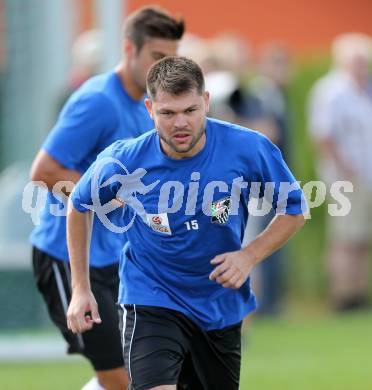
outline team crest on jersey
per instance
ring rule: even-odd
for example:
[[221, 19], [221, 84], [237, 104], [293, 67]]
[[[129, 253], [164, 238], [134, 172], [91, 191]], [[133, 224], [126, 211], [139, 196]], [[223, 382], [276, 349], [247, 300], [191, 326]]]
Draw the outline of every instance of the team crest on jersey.
[[167, 214], [166, 213], [162, 213], [160, 214], [147, 214], [147, 221], [152, 230], [156, 231], [157, 232], [169, 235], [172, 235], [169, 223]]
[[211, 221], [212, 223], [225, 224], [228, 220], [231, 201], [230, 197], [226, 197], [224, 198], [211, 203]]

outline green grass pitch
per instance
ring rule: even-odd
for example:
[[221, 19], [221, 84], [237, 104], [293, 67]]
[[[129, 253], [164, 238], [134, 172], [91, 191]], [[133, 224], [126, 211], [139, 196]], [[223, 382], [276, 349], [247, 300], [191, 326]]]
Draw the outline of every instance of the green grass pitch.
[[[246, 324], [243, 342], [244, 346], [241, 376], [241, 390], [249, 389], [260, 390], [315, 390], [359, 390], [372, 389], [372, 339], [370, 335], [372, 319], [372, 313], [356, 315], [342, 315], [336, 316], [328, 314], [295, 318], [285, 317], [274, 320], [253, 319]], [[77, 390], [92, 376], [89, 364], [82, 360], [67, 360], [60, 362], [38, 362], [0, 363], [0, 389], [5, 390]]]

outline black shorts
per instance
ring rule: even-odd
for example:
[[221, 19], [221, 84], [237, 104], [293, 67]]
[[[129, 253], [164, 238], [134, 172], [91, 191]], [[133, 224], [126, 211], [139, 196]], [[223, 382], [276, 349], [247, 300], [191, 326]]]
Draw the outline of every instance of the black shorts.
[[120, 308], [124, 350], [124, 358], [131, 382], [131, 390], [143, 390], [162, 385], [177, 385], [177, 390], [238, 390], [239, 386], [241, 354], [241, 323], [219, 330], [204, 332], [184, 315], [176, 311], [158, 307], [131, 305], [125, 305]]
[[113, 369], [124, 366], [119, 328], [119, 321], [116, 304], [118, 293], [118, 265], [116, 264], [101, 268], [90, 267], [91, 288], [98, 304], [99, 311], [102, 321], [101, 325], [94, 325], [92, 329], [81, 334], [74, 334], [67, 328], [66, 313], [71, 297], [71, 279], [69, 263], [61, 261], [34, 247], [33, 252], [33, 268], [37, 286], [46, 303], [50, 317], [54, 323], [58, 327], [68, 344], [68, 353], [79, 353], [85, 356], [91, 363], [96, 371]]

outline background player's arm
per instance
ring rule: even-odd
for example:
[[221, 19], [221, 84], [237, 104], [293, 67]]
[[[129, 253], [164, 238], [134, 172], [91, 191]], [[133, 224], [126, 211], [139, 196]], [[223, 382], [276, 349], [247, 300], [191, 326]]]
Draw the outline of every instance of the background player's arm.
[[72, 285], [72, 295], [67, 314], [67, 322], [69, 329], [76, 333], [83, 332], [92, 328], [93, 324], [101, 322], [96, 301], [91, 291], [89, 276], [89, 272], [88, 257], [90, 240], [91, 224], [91, 212], [87, 212], [83, 213], [76, 210], [70, 200], [69, 205], [69, 211], [67, 219], [67, 241], [69, 253], [71, 269]]
[[68, 169], [62, 165], [48, 154], [45, 150], [40, 150], [32, 164], [31, 173], [31, 180], [36, 181], [40, 181], [44, 182], [47, 186], [49, 190], [52, 190], [55, 184], [60, 181], [69, 181], [75, 184], [80, 178], [81, 174], [75, 170]]
[[302, 227], [305, 221], [303, 214], [299, 215], [276, 215], [266, 229], [259, 235], [247, 246], [240, 251], [224, 253], [215, 257], [211, 262], [212, 265], [216, 266], [215, 270], [210, 274], [210, 279], [220, 283], [223, 287], [234, 288], [240, 288], [247, 279], [253, 267], [279, 248]]

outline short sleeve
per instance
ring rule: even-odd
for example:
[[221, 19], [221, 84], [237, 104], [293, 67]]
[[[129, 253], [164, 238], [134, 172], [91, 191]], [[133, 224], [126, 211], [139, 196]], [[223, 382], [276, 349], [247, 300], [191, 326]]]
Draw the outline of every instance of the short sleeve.
[[[273, 208], [278, 214], [304, 214], [308, 211], [306, 200], [300, 186], [286, 164], [278, 147], [265, 137], [260, 135], [257, 151], [258, 155], [256, 159], [258, 176], [257, 179], [260, 184], [261, 191], [260, 196], [264, 196], [264, 189], [267, 188]], [[267, 197], [265, 192], [265, 197]]]
[[117, 120], [114, 109], [108, 99], [102, 94], [97, 92], [81, 95], [73, 95], [65, 105], [55, 125], [41, 148], [62, 165], [69, 169], [74, 169], [82, 172], [81, 164], [87, 157], [95, 153], [102, 139], [106, 138], [109, 131], [115, 127]]
[[116, 195], [120, 187], [120, 182], [114, 178], [123, 173], [120, 163], [120, 161], [116, 158], [115, 149], [116, 142], [99, 154], [96, 160], [83, 175], [77, 183], [71, 195], [71, 200], [75, 209], [81, 212], [85, 212], [89, 210], [96, 211], [96, 208], [103, 206], [107, 203], [116, 198]]

